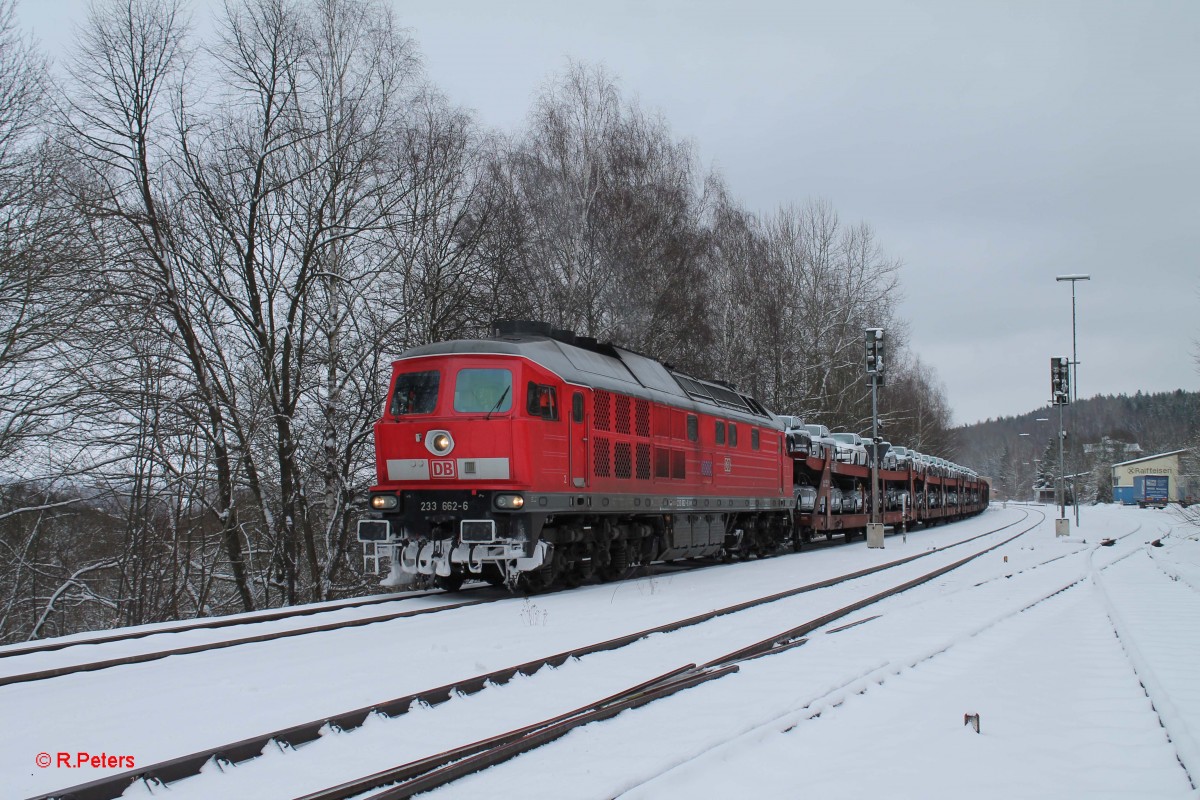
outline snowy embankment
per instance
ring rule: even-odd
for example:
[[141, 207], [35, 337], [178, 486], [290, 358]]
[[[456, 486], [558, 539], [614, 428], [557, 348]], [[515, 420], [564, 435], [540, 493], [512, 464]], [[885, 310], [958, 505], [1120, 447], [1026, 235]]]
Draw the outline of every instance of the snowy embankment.
[[[1200, 564], [1196, 542], [1172, 536], [1151, 558], [1144, 543], [1170, 529], [1172, 519], [1159, 511], [1085, 508], [1082, 529], [1071, 541], [1055, 540], [1051, 521], [972, 564], [832, 625], [882, 615], [838, 633], [815, 632], [801, 648], [743, 664], [741, 673], [574, 732], [560, 741], [440, 791], [449, 796], [604, 797], [616, 795], [714, 797], [740, 794], [910, 797], [1005, 796], [1191, 796], [1187, 776], [1163, 727], [1137, 676], [1151, 673], [1177, 708], [1176, 730], [1200, 730], [1200, 712], [1183, 676], [1200, 653], [1163, 621], [1152, 643], [1138, 620], [1136, 645], [1117, 639], [1092, 574], [1097, 571], [1119, 615], [1142, 618], [1122, 591], [1127, 569], [1142, 562], [1159, 581], [1132, 592], [1151, 614], [1159, 594], [1197, 591], [1166, 573]], [[374, 702], [599, 639], [922, 551], [1018, 519], [1024, 512], [1010, 506], [957, 525], [887, 539], [887, 550], [871, 551], [862, 543], [773, 559], [493, 604], [372, 626], [196, 655], [0, 690], [0, 703], [11, 717], [0, 763], [23, 796], [99, 777], [100, 770], [36, 769], [35, 753], [78, 749], [136, 754], [142, 764]], [[587, 702], [683, 663], [715, 655], [904, 579], [899, 569], [600, 655], [390, 720], [372, 719], [358, 731], [330, 734], [293, 752], [274, 751], [223, 773], [215, 768], [172, 786], [172, 797], [288, 797]], [[918, 559], [912, 575], [961, 555]], [[981, 734], [961, 726], [965, 712], [981, 714]], [[1134, 532], [1110, 548], [1096, 548], [1099, 538]], [[1127, 653], [1135, 646], [1146, 660], [1135, 675]]]

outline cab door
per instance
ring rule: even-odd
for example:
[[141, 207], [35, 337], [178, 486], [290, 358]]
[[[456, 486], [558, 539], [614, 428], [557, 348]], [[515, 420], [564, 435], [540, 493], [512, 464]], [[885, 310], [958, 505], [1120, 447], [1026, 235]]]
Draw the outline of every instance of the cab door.
[[585, 396], [581, 390], [571, 389], [569, 420], [570, 482], [574, 488], [585, 488], [588, 483], [588, 447], [589, 443]]

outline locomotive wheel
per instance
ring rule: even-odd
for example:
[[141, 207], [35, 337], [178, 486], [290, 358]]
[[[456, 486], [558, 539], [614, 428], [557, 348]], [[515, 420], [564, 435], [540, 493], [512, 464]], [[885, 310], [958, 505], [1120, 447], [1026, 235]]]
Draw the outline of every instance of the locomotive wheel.
[[584, 581], [583, 572], [581, 566], [578, 562], [573, 562], [559, 574], [559, 585], [566, 589], [574, 589], [581, 585]]
[[538, 594], [547, 590], [551, 585], [552, 581], [551, 577], [552, 573], [548, 570], [542, 569], [532, 571], [524, 572], [519, 575], [517, 581], [517, 588], [527, 594]]
[[568, 544], [555, 549], [553, 561], [554, 583], [558, 586], [564, 588], [576, 588], [580, 583], [578, 574], [579, 568], [578, 562], [572, 559], [571, 548]]
[[491, 564], [485, 564], [482, 570], [481, 576], [486, 582], [492, 586], [503, 586], [506, 580], [504, 572], [498, 566]]
[[603, 566], [597, 571], [601, 581], [606, 582], [622, 579], [629, 570], [629, 551], [624, 541], [618, 541], [610, 547], [608, 563]]
[[446, 591], [454, 592], [460, 589], [465, 579], [465, 575], [457, 570], [452, 572], [450, 576], [435, 576], [435, 582], [438, 587]]

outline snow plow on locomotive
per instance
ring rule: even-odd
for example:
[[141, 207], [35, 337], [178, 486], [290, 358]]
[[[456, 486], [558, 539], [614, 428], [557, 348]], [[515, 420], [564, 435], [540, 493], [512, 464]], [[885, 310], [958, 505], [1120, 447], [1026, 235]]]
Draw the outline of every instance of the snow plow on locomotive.
[[[391, 564], [385, 585], [397, 586], [424, 580], [452, 590], [471, 578], [531, 591], [619, 577], [631, 567], [656, 561], [711, 556], [741, 557], [770, 555], [789, 543], [797, 549], [816, 532], [849, 535], [866, 527], [861, 505], [867, 467], [836, 462], [834, 451], [811, 447], [797, 453], [783, 419], [731, 386], [681, 375], [653, 359], [540, 323], [497, 322], [491, 339], [447, 341], [411, 349], [394, 362], [385, 413], [375, 424], [376, 481], [357, 534], [378, 568], [385, 559]], [[931, 486], [910, 468], [907, 486], [911, 498]], [[954, 517], [986, 507], [986, 491], [973, 502], [954, 506]], [[831, 501], [837, 483], [858, 500], [836, 509]], [[914, 501], [898, 520], [916, 522], [928, 511]], [[800, 495], [804, 485], [818, 501], [807, 511]], [[955, 486], [969, 498], [973, 487], [964, 476]], [[897, 492], [904, 476], [893, 470], [889, 491]]]

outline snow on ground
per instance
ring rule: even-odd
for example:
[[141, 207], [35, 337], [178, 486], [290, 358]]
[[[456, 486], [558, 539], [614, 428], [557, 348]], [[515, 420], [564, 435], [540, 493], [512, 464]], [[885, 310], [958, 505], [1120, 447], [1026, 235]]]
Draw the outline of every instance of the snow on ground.
[[[47, 791], [107, 774], [101, 770], [66, 773], [33, 765], [37, 753], [77, 752], [131, 754], [144, 765], [376, 703], [664, 622], [919, 552], [1019, 519], [1027, 512], [1011, 509], [992, 512], [960, 524], [919, 532], [882, 550], [868, 550], [861, 542], [766, 560], [591, 587], [528, 599], [512, 598], [491, 604], [365, 626], [164, 659], [42, 681], [0, 687], [0, 708], [8, 724], [0, 727], [0, 775], [21, 776], [17, 796]], [[140, 646], [134, 642], [119, 642], [100, 646], [108, 656]], [[38, 668], [53, 668], [55, 653], [39, 654]], [[369, 607], [336, 612], [369, 616], [379, 612]], [[70, 649], [56, 652], [62, 659], [77, 660]], [[188, 633], [188, 637], [213, 635], [212, 631]]]
[[[730, 795], [864, 797], [1195, 797], [1184, 763], [1197, 775], [1188, 740], [1200, 727], [1200, 698], [1193, 665], [1200, 654], [1200, 544], [1178, 529], [1159, 549], [1145, 546], [1175, 524], [1169, 512], [1111, 507], [1083, 508], [1081, 529], [1069, 540], [1054, 539], [1051, 509], [1007, 507], [955, 525], [891, 537], [881, 552], [860, 542], [785, 557], [583, 589], [160, 661], [1, 689], [0, 768], [19, 797], [93, 779], [101, 770], [34, 767], [36, 753], [62, 750], [134, 754], [141, 765], [443, 683], [929, 549], [1034, 513], [1031, 520], [994, 537], [996, 542], [1047, 514], [1037, 529], [967, 566], [829, 626], [880, 614], [879, 618], [837, 633], [817, 632], [800, 648], [744, 664], [740, 673], [573, 732], [561, 740], [435, 793], [451, 797], [726, 797]], [[172, 786], [171, 797], [289, 797], [575, 707], [687, 662], [718, 655], [963, 555], [959, 547], [883, 573], [578, 661], [390, 720], [373, 719], [357, 731], [330, 734], [291, 753], [268, 747], [268, 755], [221, 773], [215, 769]], [[965, 712], [981, 714], [981, 734], [962, 726]], [[1105, 536], [1125, 536], [1111, 549], [1096, 546]]]
[[[518, 787], [521, 775], [539, 775], [537, 783], [522, 790], [523, 797], [728, 797], [733, 796], [857, 798], [1196, 797], [1195, 789], [1114, 631], [1092, 573], [1127, 555], [1104, 574], [1105, 586], [1123, 586], [1159, 615], [1133, 627], [1136, 638], [1164, 642], [1164, 649], [1146, 657], [1148, 668], [1173, 690], [1190, 697], [1189, 687], [1168, 684], [1171, 676], [1195, 675], [1194, 612], [1195, 594], [1182, 598], [1174, 581], [1132, 584], [1124, 568], [1149, 558], [1143, 543], [1169, 526], [1169, 518], [1140, 510], [1085, 509], [1080, 535], [1090, 540], [1086, 551], [1018, 571], [998, 557], [879, 605], [883, 617], [836, 634], [814, 633], [804, 647], [748, 663], [735, 675], [568, 735], [561, 741], [439, 791], [431, 797], [503, 796]], [[1174, 536], [1160, 558], [1194, 559], [1200, 550], [1194, 536], [1188, 541]], [[1054, 541], [1049, 520], [1033, 541], [1011, 545], [1051, 554], [1065, 545]], [[1181, 722], [1200, 731], [1200, 712], [1179, 700]], [[1142, 527], [1113, 548], [1094, 548], [1095, 538], [1124, 533]], [[966, 712], [981, 715], [980, 734], [962, 724]], [[993, 578], [974, 583], [987, 566]], [[1068, 582], [1072, 588], [1042, 600]]]

